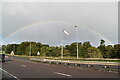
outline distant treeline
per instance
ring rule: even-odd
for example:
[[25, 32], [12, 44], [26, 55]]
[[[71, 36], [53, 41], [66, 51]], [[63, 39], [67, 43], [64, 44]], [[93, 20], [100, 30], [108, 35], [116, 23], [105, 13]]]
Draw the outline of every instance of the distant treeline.
[[[2, 49], [5, 53], [10, 54], [13, 50], [14, 52], [14, 54], [19, 55], [29, 55], [29, 54], [31, 50], [31, 56], [37, 56], [37, 52], [39, 51], [40, 52], [40, 56], [45, 56], [56, 57], [60, 57], [61, 55], [61, 47], [55, 46], [57, 47], [46, 45], [48, 44], [43, 44], [39, 42], [31, 42], [25, 41], [27, 42], [23, 42], [19, 44], [14, 44], [2, 45]], [[104, 43], [106, 42], [102, 39], [101, 38], [100, 45], [97, 47], [93, 47], [90, 43], [89, 41], [85, 42], [81, 43], [83, 42], [79, 42], [78, 45], [78, 49], [79, 57], [82, 58], [120, 58], [120, 44], [111, 45], [107, 45], [107, 47]], [[77, 53], [76, 42], [72, 43], [69, 45], [64, 46], [63, 52], [64, 56], [75, 57], [76, 57]]]

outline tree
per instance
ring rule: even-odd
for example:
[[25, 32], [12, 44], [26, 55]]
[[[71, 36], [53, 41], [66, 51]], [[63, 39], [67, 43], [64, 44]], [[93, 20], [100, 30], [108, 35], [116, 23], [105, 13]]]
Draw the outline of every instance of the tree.
[[91, 45], [89, 41], [87, 41], [82, 44], [84, 45], [80, 45], [79, 48], [79, 57], [81, 57], [85, 58], [86, 57], [86, 53], [88, 52], [86, 52], [89, 47], [91, 47]]
[[44, 44], [41, 46], [50, 47], [48, 46], [50, 45]]
[[9, 44], [6, 46], [5, 54], [6, 53], [10, 54], [13, 50], [13, 45]]
[[102, 38], [100, 44], [100, 45], [104, 45], [105, 42]]
[[91, 45], [89, 41], [87, 41], [83, 43], [83, 46], [87, 46], [85, 47], [87, 48], [91, 47]]
[[61, 56], [61, 48], [57, 47], [53, 48], [51, 52], [52, 56], [57, 57]]
[[106, 47], [104, 43], [106, 42], [102, 39], [101, 38], [100, 46], [98, 46], [98, 48], [101, 52], [104, 58], [106, 58], [105, 51], [106, 53]]
[[2, 49], [2, 46], [0, 46], [0, 51], [4, 51]]
[[93, 47], [89, 47], [87, 50], [87, 57], [90, 58], [102, 58], [103, 57], [100, 50], [97, 48]]
[[38, 42], [37, 44], [36, 42], [36, 46], [38, 49], [39, 52], [42, 46], [42, 43]]
[[111, 58], [113, 55], [113, 46], [111, 45], [107, 45], [105, 48], [104, 57], [107, 58]]
[[4, 52], [10, 54], [13, 50], [16, 55], [17, 53], [17, 49], [19, 45], [17, 44], [9, 44], [4, 48], [2, 48], [6, 51]]
[[17, 54], [20, 55], [27, 55], [28, 51], [28, 49], [26, 49], [30, 46], [30, 42], [27, 41], [25, 42], [20, 43], [17, 49]]
[[111, 57], [116, 58], [120, 58], [120, 44], [115, 44], [114, 47], [113, 52], [113, 56]]
[[[38, 53], [39, 49], [36, 44], [37, 43], [31, 43], [31, 56], [37, 56], [37, 51]], [[28, 56], [30, 52], [30, 46], [28, 46], [26, 50], [27, 54]]]
[[40, 52], [42, 56], [46, 56], [47, 55], [48, 57], [49, 53], [49, 47], [45, 46], [42, 46], [40, 50]]
[[52, 51], [55, 47], [51, 47], [53, 46], [47, 48], [48, 51], [46, 52], [46, 56], [52, 56], [52, 54], [53, 56]]
[[74, 43], [70, 44], [70, 51], [69, 49], [70, 53], [71, 56], [76, 56], [77, 55], [76, 52], [77, 50], [76, 45], [77, 45], [75, 41]]
[[86, 57], [86, 53], [87, 47], [83, 45], [79, 47], [79, 57], [84, 58]]
[[4, 45], [3, 44], [1, 48], [3, 52], [4, 51], [5, 51], [6, 46]]
[[65, 56], [70, 56], [70, 54], [69, 50], [68, 50], [65, 48], [64, 47], [63, 54]]
[[[32, 56], [36, 56], [38, 51], [40, 52], [40, 56], [50, 56], [57, 57], [61, 56], [61, 47], [57, 47], [46, 45], [48, 44], [43, 44], [39, 42], [38, 43], [34, 42], [30, 42], [26, 41], [27, 42], [23, 42], [19, 44], [14, 44], [2, 45], [2, 48], [1, 49], [7, 53], [9, 53], [10, 54], [13, 50], [15, 54], [20, 55], [29, 55], [30, 51], [31, 50], [31, 54]], [[84, 42], [83, 45], [80, 41], [78, 44], [78, 47], [79, 57], [85, 58], [86, 57], [96, 58], [100, 57], [109, 58], [120, 58], [120, 44], [115, 44], [114, 46], [110, 45], [107, 45], [107, 46], [104, 44], [105, 42], [102, 38], [100, 44], [98, 47], [99, 48], [92, 47], [89, 41]], [[75, 42], [73, 43], [69, 44], [71, 45], [66, 45], [63, 50], [63, 55], [66, 56], [72, 56], [76, 57], [77, 53], [77, 43]], [[31, 45], [31, 49], [30, 48]]]
[[[71, 45], [66, 45], [65, 47], [66, 51], [67, 49], [70, 54], [70, 56], [76, 56], [77, 54], [77, 43], [75, 42], [73, 43], [69, 44]], [[78, 50], [81, 45], [81, 42], [78, 42]], [[79, 50], [78, 51], [79, 53]]]

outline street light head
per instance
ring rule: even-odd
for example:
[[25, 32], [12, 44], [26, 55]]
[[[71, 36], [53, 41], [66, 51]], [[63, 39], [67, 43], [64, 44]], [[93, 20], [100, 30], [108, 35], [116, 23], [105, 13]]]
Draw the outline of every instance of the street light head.
[[70, 35], [69, 34], [65, 29], [64, 32], [66, 35]]
[[76, 24], [75, 27], [77, 27]]

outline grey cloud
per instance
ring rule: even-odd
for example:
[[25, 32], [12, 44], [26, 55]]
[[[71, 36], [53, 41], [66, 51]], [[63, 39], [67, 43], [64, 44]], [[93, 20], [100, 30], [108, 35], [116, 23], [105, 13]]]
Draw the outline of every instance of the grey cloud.
[[[38, 27], [29, 29], [16, 33], [13, 38], [13, 36], [11, 36], [10, 40], [17, 40], [19, 41], [33, 39], [38, 41], [42, 41], [47, 43], [56, 45], [60, 44], [60, 39], [61, 31], [64, 27], [65, 28], [71, 33], [71, 37], [67, 38], [66, 36], [65, 39], [65, 43], [69, 43], [73, 41], [75, 41], [75, 34], [74, 30], [70, 30], [74, 28], [70, 28], [75, 25], [86, 27], [92, 29], [108, 38], [112, 43], [117, 43], [118, 30], [118, 17], [117, 12], [118, 6], [117, 8], [117, 3], [93, 3], [83, 3], [79, 2], [81, 3], [6, 3], [4, 4], [3, 13], [3, 36], [4, 38], [11, 33], [29, 24], [45, 21], [55, 21], [57, 20], [62, 21], [66, 21], [71, 23], [71, 25], [69, 24], [60, 23], [56, 23], [40, 25], [34, 25], [37, 26], [46, 26], [42, 28], [40, 27]], [[95, 34], [94, 34], [89, 31], [79, 28], [80, 41], [91, 40], [91, 42], [95, 45], [100, 43], [97, 42], [101, 39]], [[19, 35], [19, 37], [17, 36], [16, 35]], [[67, 28], [65, 27], [68, 26]], [[31, 33], [32, 31], [32, 35]], [[57, 33], [58, 31], [58, 35]]]

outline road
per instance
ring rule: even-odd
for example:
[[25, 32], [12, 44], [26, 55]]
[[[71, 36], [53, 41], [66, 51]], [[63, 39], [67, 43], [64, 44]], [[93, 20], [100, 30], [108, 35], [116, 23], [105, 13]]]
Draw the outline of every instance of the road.
[[20, 57], [16, 57], [10, 56], [5, 60], [7, 61], [2, 64], [3, 71], [4, 70], [11, 74], [20, 79], [23, 78], [118, 78], [118, 73], [113, 72], [99, 71], [91, 69], [80, 68], [70, 67], [66, 66], [68, 67], [61, 65], [57, 65], [44, 63], [30, 62], [29, 59]]

